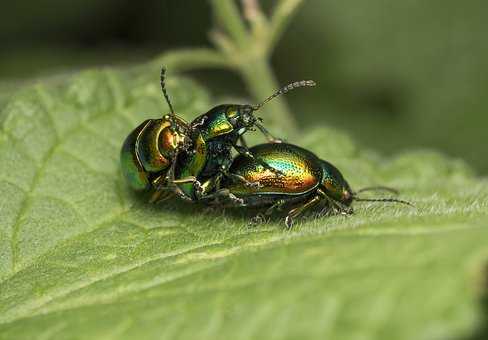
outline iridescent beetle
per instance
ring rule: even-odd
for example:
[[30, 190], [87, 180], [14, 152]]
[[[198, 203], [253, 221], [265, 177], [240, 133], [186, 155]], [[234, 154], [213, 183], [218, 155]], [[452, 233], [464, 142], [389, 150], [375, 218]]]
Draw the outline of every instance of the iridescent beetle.
[[[232, 149], [236, 150], [241, 156], [253, 159], [252, 153], [247, 147], [243, 137], [246, 132], [257, 127], [270, 142], [277, 142], [281, 141], [271, 135], [261, 123], [262, 119], [253, 114], [275, 97], [300, 87], [316, 85], [311, 79], [291, 83], [283, 87], [259, 104], [253, 106], [249, 105], [228, 104], [218, 105], [191, 122], [189, 135], [192, 142], [192, 148], [179, 154], [177, 160], [173, 165], [174, 169], [169, 172], [173, 177], [168, 178], [169, 185], [162, 184], [159, 190], [170, 190], [170, 195], [164, 197], [170, 197], [171, 193], [175, 193], [181, 198], [191, 201], [197, 201], [210, 198], [207, 195], [213, 194], [220, 180], [226, 176], [230, 176], [237, 180], [242, 179], [242, 184], [251, 188], [257, 185], [231, 174], [227, 170], [232, 161]], [[236, 144], [240, 141], [241, 145]]]
[[[227, 202], [229, 206], [262, 207], [267, 207], [266, 213], [257, 215], [258, 220], [262, 219], [287, 205], [292, 207], [286, 215], [285, 222], [288, 227], [292, 226], [294, 219], [306, 211], [324, 202], [325, 208], [344, 214], [352, 214], [351, 202], [357, 201], [394, 202], [413, 205], [408, 201], [390, 198], [379, 198], [373, 199], [363, 198], [356, 196], [361, 192], [373, 190], [384, 190], [397, 193], [394, 189], [380, 186], [364, 188], [355, 192], [351, 188], [338, 169], [329, 162], [319, 159], [315, 154], [298, 146], [286, 143], [268, 143], [254, 146], [249, 151], [255, 156], [251, 158], [240, 155], [235, 158], [228, 171], [232, 175], [223, 179], [221, 186], [217, 191], [220, 197], [234, 196], [236, 198]], [[250, 182], [259, 183], [259, 187], [250, 188], [243, 184], [243, 180], [234, 180], [239, 177]], [[217, 204], [227, 203], [218, 200], [209, 203]], [[276, 169], [279, 173], [269, 170], [268, 168]], [[268, 167], [263, 167], [263, 162]]]
[[[170, 113], [158, 119], [150, 119], [146, 120], [137, 127], [128, 135], [123, 144], [120, 155], [122, 173], [129, 185], [135, 190], [148, 190], [158, 187], [161, 183], [165, 183], [170, 169], [175, 160], [176, 155], [182, 150], [190, 149], [191, 141], [189, 137], [190, 125], [182, 118], [176, 115], [170, 101], [165, 88], [165, 69], [161, 68], [161, 88], [165, 99], [170, 109]], [[157, 199], [157, 194], [153, 199]]]
[[[233, 148], [243, 155], [252, 158], [252, 154], [248, 151], [242, 134], [256, 127], [272, 142], [278, 141], [261, 125], [261, 119], [256, 117], [252, 114], [275, 97], [298, 87], [315, 85], [314, 81], [303, 81], [291, 83], [281, 89], [261, 103], [255, 106], [230, 104], [219, 105], [188, 123], [175, 113], [165, 87], [165, 69], [161, 68], [161, 90], [170, 109], [170, 114], [166, 115], [161, 119], [148, 119], [131, 132], [124, 142], [121, 152], [121, 164], [123, 175], [134, 190], [151, 190], [155, 191], [150, 201], [156, 201], [171, 197], [175, 193], [181, 198], [192, 201], [199, 200], [207, 195], [226, 172], [226, 169], [232, 160], [231, 150]], [[239, 139], [242, 145], [236, 145]], [[245, 184], [253, 186], [252, 182]]]

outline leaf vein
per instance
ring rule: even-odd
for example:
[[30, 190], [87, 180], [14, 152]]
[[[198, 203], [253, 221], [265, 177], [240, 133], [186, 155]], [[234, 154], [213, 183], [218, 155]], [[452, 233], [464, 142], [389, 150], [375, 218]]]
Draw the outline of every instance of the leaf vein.
[[[30, 209], [32, 202], [32, 197], [31, 193], [35, 190], [44, 174], [48, 164], [62, 143], [68, 139], [72, 134], [78, 130], [83, 123], [83, 120], [80, 120], [62, 136], [56, 140], [53, 144], [47, 151], [42, 159], [38, 168], [37, 168], [30, 185], [28, 191], [21, 204], [21, 207], [15, 221], [12, 226], [11, 240], [10, 244], [11, 250], [11, 272], [15, 273], [18, 269], [17, 267], [19, 262], [20, 250], [18, 246], [18, 240], [22, 218]], [[102, 115], [108, 115], [109, 112], [96, 114], [86, 119], [88, 122]]]

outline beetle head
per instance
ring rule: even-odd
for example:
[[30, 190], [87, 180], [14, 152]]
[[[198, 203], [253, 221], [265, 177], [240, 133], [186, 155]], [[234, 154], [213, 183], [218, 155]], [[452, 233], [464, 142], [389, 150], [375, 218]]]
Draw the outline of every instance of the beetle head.
[[322, 160], [322, 165], [324, 177], [322, 184], [323, 189], [327, 195], [329, 197], [347, 206], [350, 206], [354, 198], [354, 194], [350, 187], [348, 183], [338, 169], [330, 163]]
[[254, 111], [252, 105], [228, 105], [226, 109], [226, 118], [237, 132], [238, 130], [240, 134], [247, 130], [252, 128], [255, 124], [257, 120], [253, 113]]
[[248, 129], [256, 127], [264, 133], [268, 133], [261, 124], [262, 120], [260, 117], [256, 117], [254, 113], [262, 108], [267, 103], [273, 99], [296, 88], [308, 86], [308, 87], [317, 85], [313, 80], [303, 80], [301, 81], [293, 82], [281, 88], [260, 103], [255, 105], [230, 105], [227, 107], [226, 116], [229, 121], [237, 131], [241, 134]]
[[397, 190], [384, 186], [366, 187], [357, 191], [353, 191], [338, 169], [328, 162], [321, 160], [324, 174], [324, 179], [322, 183], [322, 187], [327, 196], [346, 206], [350, 206], [353, 201], [384, 202], [397, 203], [415, 206], [410, 202], [394, 198], [367, 198], [359, 197], [358, 194], [368, 191], [386, 191], [394, 194], [398, 194]]
[[178, 116], [176, 115], [165, 86], [165, 75], [166, 71], [165, 67], [161, 67], [160, 82], [162, 92], [166, 102], [170, 110], [169, 114], [163, 116], [163, 121], [168, 122], [168, 127], [164, 129], [160, 135], [160, 148], [171, 154], [177, 153], [179, 149], [188, 149], [191, 145], [190, 131], [188, 123]]

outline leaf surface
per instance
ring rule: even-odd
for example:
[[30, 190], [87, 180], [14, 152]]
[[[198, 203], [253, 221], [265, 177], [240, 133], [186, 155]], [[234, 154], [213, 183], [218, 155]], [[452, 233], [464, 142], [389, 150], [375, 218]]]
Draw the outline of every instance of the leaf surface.
[[[336, 216], [304, 219], [293, 230], [285, 230], [280, 218], [259, 226], [247, 226], [252, 211], [211, 211], [202, 206], [173, 201], [150, 206], [147, 196], [134, 194], [126, 186], [119, 172], [119, 149], [126, 135], [144, 119], [157, 117], [167, 110], [160, 94], [157, 69], [151, 66], [131, 71], [90, 70], [58, 83], [38, 84], [20, 91], [2, 106], [0, 143], [0, 338], [11, 339], [91, 338], [106, 339], [160, 338], [259, 339], [325, 338], [334, 339], [439, 339], [462, 336], [475, 330], [481, 319], [477, 298], [480, 271], [488, 256], [488, 183], [473, 176], [465, 164], [428, 151], [407, 152], [389, 160], [360, 147], [340, 132], [318, 127], [293, 141], [337, 165], [354, 188], [381, 183], [401, 189], [402, 196], [415, 202], [417, 209], [399, 205], [355, 204], [355, 214], [350, 217]], [[167, 84], [177, 111], [189, 119], [207, 110], [212, 104], [206, 91], [188, 79], [171, 76]]]

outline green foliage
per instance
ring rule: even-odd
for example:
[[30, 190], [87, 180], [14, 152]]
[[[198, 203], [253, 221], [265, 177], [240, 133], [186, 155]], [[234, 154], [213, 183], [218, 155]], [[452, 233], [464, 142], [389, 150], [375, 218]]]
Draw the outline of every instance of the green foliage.
[[[481, 173], [488, 174], [488, 161], [480, 136], [486, 135], [488, 99], [488, 46], [486, 39], [488, 24], [485, 15], [488, 8], [485, 1], [474, 0], [461, 3], [455, 0], [413, 1], [356, 0], [344, 1], [325, 0], [321, 1], [306, 1], [288, 30], [286, 37], [276, 52], [275, 68], [282, 79], [307, 75], [318, 82], [320, 90], [305, 94], [296, 94], [302, 98], [296, 104], [306, 115], [307, 124], [313, 125], [319, 120], [346, 129], [360, 140], [372, 147], [392, 153], [404, 148], [430, 146], [466, 160]], [[319, 102], [321, 110], [315, 109]]]
[[[337, 165], [355, 188], [378, 183], [401, 189], [402, 196], [416, 202], [417, 210], [406, 206], [356, 204], [354, 216], [308, 217], [291, 230], [285, 230], [279, 218], [259, 227], [246, 225], [251, 213], [239, 211], [212, 211], [200, 206], [173, 201], [151, 206], [144, 195], [135, 195], [125, 186], [118, 168], [119, 147], [129, 131], [145, 118], [156, 117], [167, 110], [160, 96], [157, 67], [149, 66], [130, 71], [98, 70], [85, 72], [62, 82], [35, 85], [17, 93], [2, 107], [0, 141], [0, 339], [98, 338], [149, 339], [205, 338], [212, 339], [285, 339], [309, 337], [336, 339], [435, 339], [456, 338], [475, 331], [481, 319], [477, 298], [481, 269], [488, 257], [488, 182], [475, 178], [464, 164], [427, 151], [404, 153], [388, 159], [361, 148], [340, 132], [318, 127], [291, 141], [306, 147]], [[171, 76], [167, 84], [177, 111], [189, 119], [212, 105], [206, 91], [189, 80]]]

